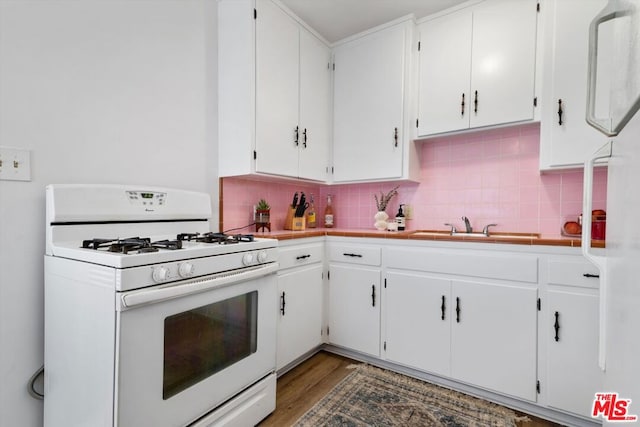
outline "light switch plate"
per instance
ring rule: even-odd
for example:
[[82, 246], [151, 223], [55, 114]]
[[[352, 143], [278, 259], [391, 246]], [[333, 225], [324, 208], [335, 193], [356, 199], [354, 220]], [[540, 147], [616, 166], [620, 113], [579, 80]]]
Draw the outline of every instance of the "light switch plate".
[[31, 181], [30, 151], [29, 150], [6, 147], [0, 147], [0, 180], [27, 181]]

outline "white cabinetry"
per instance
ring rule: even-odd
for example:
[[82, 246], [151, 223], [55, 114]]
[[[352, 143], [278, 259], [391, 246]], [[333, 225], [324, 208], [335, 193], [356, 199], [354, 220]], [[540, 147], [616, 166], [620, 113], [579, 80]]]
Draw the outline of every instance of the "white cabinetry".
[[377, 28], [339, 43], [334, 49], [334, 111], [333, 182], [368, 181], [398, 179], [416, 179], [418, 170], [417, 158], [408, 123], [408, 92], [410, 85], [411, 49], [414, 25], [412, 20], [405, 20], [391, 25]]
[[423, 136], [466, 129], [532, 120], [534, 116], [534, 101], [536, 38], [537, 23], [536, 0], [493, 0], [424, 22], [418, 26], [420, 34], [419, 111], [418, 136]]
[[467, 383], [531, 401], [536, 401], [537, 325], [537, 257], [499, 252], [490, 253], [468, 250], [447, 250], [428, 248], [397, 248], [388, 248], [385, 259], [388, 270], [384, 297], [386, 357], [396, 362], [459, 380]]
[[302, 178], [322, 181], [326, 179], [330, 128], [330, 51], [326, 44], [308, 30], [291, 14], [278, 3], [268, 0], [256, 2], [245, 0], [220, 0], [219, 5], [218, 75], [219, 81], [219, 176], [263, 174]]
[[281, 268], [278, 274], [279, 304], [279, 317], [277, 339], [277, 369], [281, 369], [322, 344], [323, 306], [323, 243], [313, 243], [279, 247], [279, 259]]
[[376, 357], [380, 357], [380, 305], [381, 301], [380, 280], [380, 247], [329, 243], [329, 250], [329, 342], [334, 345], [350, 349]]
[[547, 356], [547, 400], [549, 406], [585, 417], [590, 417], [594, 394], [601, 390], [602, 379], [598, 364], [598, 286], [597, 269], [581, 256], [565, 256], [549, 259], [546, 264], [546, 274], [549, 287], [544, 311], [546, 318], [546, 326], [542, 337], [546, 340]]
[[[585, 122], [587, 79], [588, 36], [589, 24], [596, 15], [607, 4], [607, 0], [552, 0], [544, 3], [543, 12], [545, 21], [543, 86], [540, 156], [540, 169], [545, 170], [578, 167], [582, 167], [586, 158], [597, 150], [606, 140]], [[606, 58], [611, 49], [599, 48], [598, 81], [596, 99], [598, 117], [608, 117], [608, 77], [610, 73], [606, 65], [611, 61]], [[600, 27], [600, 41], [605, 44], [610, 37], [606, 24]]]

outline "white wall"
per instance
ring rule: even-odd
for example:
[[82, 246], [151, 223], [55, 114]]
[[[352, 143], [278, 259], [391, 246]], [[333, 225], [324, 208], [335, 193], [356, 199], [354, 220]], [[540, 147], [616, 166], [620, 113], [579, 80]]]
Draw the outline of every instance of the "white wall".
[[0, 145], [32, 150], [32, 182], [0, 181], [0, 426], [40, 426], [42, 422], [42, 402], [31, 398], [25, 389], [28, 378], [43, 363], [43, 327], [44, 186], [50, 183], [127, 183], [165, 186], [210, 192], [214, 201], [212, 228], [217, 229], [217, 183], [216, 38], [216, 0], [0, 0]]

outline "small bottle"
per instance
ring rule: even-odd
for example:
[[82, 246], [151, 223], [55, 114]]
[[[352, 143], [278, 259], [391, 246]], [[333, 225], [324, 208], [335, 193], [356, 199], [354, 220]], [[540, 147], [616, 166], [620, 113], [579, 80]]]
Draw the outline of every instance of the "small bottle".
[[405, 217], [405, 216], [402, 209], [403, 205], [402, 204], [399, 206], [399, 210], [396, 216], [396, 220], [397, 226], [398, 231], [404, 231], [406, 226]]
[[309, 206], [308, 210], [306, 214], [306, 226], [309, 228], [316, 228], [316, 213], [314, 203], [314, 198], [312, 193], [310, 196]]
[[327, 204], [325, 208], [324, 215], [324, 227], [327, 228], [333, 228], [334, 226], [334, 216], [333, 212], [331, 195], [327, 195]]

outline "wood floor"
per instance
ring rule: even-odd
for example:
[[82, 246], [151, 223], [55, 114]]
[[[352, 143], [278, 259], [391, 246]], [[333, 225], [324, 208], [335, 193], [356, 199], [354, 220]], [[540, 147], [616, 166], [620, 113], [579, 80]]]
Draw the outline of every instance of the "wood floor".
[[[354, 363], [359, 363], [347, 358], [337, 355], [322, 351], [285, 374], [277, 380], [277, 399], [276, 410], [258, 425], [262, 427], [281, 427], [290, 426], [301, 416], [317, 402], [323, 398], [332, 388], [351, 372], [347, 367]], [[530, 421], [518, 423], [518, 427], [546, 427], [559, 426], [554, 423], [529, 416]]]

